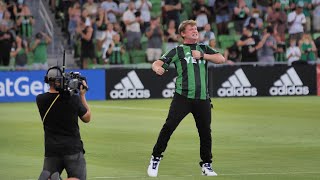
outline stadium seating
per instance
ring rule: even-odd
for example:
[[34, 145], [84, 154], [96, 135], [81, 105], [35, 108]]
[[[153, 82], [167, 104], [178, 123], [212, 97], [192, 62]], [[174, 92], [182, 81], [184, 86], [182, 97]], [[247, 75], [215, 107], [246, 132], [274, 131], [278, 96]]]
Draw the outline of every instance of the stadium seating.
[[235, 41], [236, 41], [234, 37], [229, 35], [219, 35], [218, 38], [218, 42], [221, 49], [225, 49], [233, 45]]
[[137, 64], [138, 63], [146, 63], [146, 51], [144, 50], [132, 50], [128, 52], [130, 53], [129, 54], [131, 63]]

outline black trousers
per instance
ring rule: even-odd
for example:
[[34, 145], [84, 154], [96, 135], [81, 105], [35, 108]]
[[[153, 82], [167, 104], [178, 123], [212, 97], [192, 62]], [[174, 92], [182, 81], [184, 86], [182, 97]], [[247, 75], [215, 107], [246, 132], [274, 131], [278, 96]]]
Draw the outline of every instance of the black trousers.
[[61, 174], [64, 168], [68, 174], [68, 178], [71, 177], [79, 178], [81, 180], [86, 180], [86, 163], [83, 152], [79, 152], [79, 153], [71, 155], [68, 155], [56, 157], [45, 157], [44, 161], [43, 170], [47, 170], [48, 171], [52, 174], [58, 171], [61, 176]]
[[184, 117], [188, 115], [191, 111], [195, 120], [199, 135], [200, 139], [200, 156], [203, 162], [200, 162], [200, 167], [204, 163], [212, 163], [212, 148], [211, 125], [211, 104], [210, 99], [204, 100], [198, 100], [190, 99], [176, 93], [175, 94], [171, 103], [170, 108], [167, 119], [161, 130], [156, 143], [153, 149], [152, 155], [156, 157], [161, 157], [167, 146], [169, 140], [172, 134]]

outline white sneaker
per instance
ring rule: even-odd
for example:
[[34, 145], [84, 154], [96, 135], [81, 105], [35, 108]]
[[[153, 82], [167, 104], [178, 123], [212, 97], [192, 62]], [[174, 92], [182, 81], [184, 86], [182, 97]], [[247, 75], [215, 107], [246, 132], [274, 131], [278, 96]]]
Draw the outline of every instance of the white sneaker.
[[210, 163], [204, 163], [202, 166], [202, 175], [207, 176], [217, 176], [217, 173], [214, 172], [212, 168]]
[[158, 170], [161, 159], [161, 157], [156, 157], [152, 156], [150, 162], [150, 164], [149, 164], [147, 172], [150, 177], [157, 177], [158, 173]]

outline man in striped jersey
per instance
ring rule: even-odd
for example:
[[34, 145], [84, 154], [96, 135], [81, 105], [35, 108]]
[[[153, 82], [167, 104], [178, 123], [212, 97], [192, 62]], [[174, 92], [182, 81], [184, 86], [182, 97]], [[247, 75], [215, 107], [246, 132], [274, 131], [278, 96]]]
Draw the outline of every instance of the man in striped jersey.
[[158, 173], [158, 169], [162, 155], [166, 148], [171, 135], [185, 116], [191, 112], [193, 114], [199, 134], [200, 140], [200, 154], [201, 160], [200, 165], [202, 168], [202, 175], [214, 176], [218, 175], [213, 171], [211, 165], [212, 161], [211, 118], [211, 104], [207, 86], [208, 73], [207, 68], [208, 61], [215, 63], [225, 63], [225, 58], [215, 50], [206, 45], [198, 44], [199, 34], [197, 30], [196, 21], [192, 20], [186, 20], [181, 23], [178, 29], [179, 33], [183, 39], [183, 44], [176, 47], [166, 53], [158, 60], [153, 63], [152, 68], [155, 73], [159, 75], [163, 75], [171, 63], [174, 63], [178, 75], [176, 81], [176, 85], [175, 92], [166, 121], [161, 130], [157, 141], [154, 147], [148, 170], [148, 175], [152, 177], [156, 177]]

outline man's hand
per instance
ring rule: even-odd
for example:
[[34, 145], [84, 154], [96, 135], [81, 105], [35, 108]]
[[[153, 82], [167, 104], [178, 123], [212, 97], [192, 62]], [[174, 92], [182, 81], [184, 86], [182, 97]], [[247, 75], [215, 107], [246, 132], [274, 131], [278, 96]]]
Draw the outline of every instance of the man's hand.
[[156, 74], [159, 75], [163, 75], [165, 71], [166, 70], [162, 67], [156, 67], [153, 69]]
[[88, 87], [86, 81], [82, 80], [82, 85], [80, 87], [80, 95], [85, 95], [85, 94], [87, 91]]
[[196, 50], [192, 50], [192, 56], [196, 59], [201, 59], [203, 57], [203, 53], [199, 52], [201, 51]]

